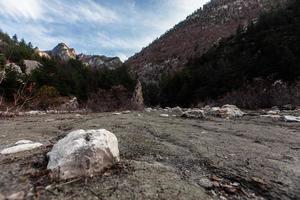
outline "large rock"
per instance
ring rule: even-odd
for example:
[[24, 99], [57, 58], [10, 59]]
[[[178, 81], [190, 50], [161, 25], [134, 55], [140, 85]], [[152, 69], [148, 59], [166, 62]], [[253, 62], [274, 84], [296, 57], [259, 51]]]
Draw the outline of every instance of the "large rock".
[[182, 108], [181, 108], [177, 106], [178, 107], [171, 108], [170, 110], [171, 112], [176, 114], [177, 115], [181, 116], [183, 113], [183, 112]]
[[197, 109], [192, 109], [194, 110], [189, 110], [183, 113], [182, 116], [182, 117], [189, 118], [201, 119], [205, 117], [205, 114], [203, 110]]
[[20, 74], [22, 74], [22, 70], [21, 67], [14, 63], [9, 63], [5, 65], [6, 70], [7, 68], [16, 72]]
[[68, 179], [78, 177], [86, 176], [91, 177], [101, 172], [117, 163], [120, 159], [119, 157], [118, 140], [114, 134], [104, 129], [98, 130], [80, 130], [74, 131], [70, 133], [64, 138], [59, 141], [54, 146], [51, 152], [48, 153], [49, 161], [47, 169], [52, 170], [52, 174], [59, 177], [61, 179]]
[[26, 74], [31, 74], [32, 71], [42, 66], [42, 64], [37, 61], [33, 60], [24, 60], [24, 64], [26, 68], [25, 71]]
[[300, 117], [291, 116], [289, 115], [285, 115], [287, 116], [283, 116], [283, 120], [286, 122], [300, 122]]
[[143, 95], [141, 82], [139, 81], [138, 81], [133, 94], [132, 100], [131, 100], [133, 108], [139, 110], [143, 110], [144, 108], [144, 100]]
[[245, 113], [240, 110], [237, 106], [233, 105], [225, 105], [220, 108], [221, 107], [215, 107], [205, 106], [204, 108], [205, 114], [214, 116], [224, 118], [231, 118], [242, 117]]
[[245, 113], [240, 110], [237, 106], [233, 105], [226, 105], [222, 106], [219, 110], [216, 110], [216, 111], [220, 117], [225, 118], [229, 118], [242, 117]]

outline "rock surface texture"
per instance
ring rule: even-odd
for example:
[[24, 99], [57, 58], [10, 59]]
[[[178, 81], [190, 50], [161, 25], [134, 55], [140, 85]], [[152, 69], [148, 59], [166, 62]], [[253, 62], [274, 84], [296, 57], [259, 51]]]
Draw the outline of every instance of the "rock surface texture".
[[67, 179], [86, 176], [91, 177], [101, 172], [117, 163], [120, 159], [119, 157], [118, 140], [114, 134], [104, 129], [98, 130], [80, 130], [74, 131], [70, 133], [64, 138], [58, 141], [58, 143], [54, 145], [52, 151], [48, 153], [49, 161], [47, 168], [52, 171], [54, 176], [57, 176], [61, 179]]

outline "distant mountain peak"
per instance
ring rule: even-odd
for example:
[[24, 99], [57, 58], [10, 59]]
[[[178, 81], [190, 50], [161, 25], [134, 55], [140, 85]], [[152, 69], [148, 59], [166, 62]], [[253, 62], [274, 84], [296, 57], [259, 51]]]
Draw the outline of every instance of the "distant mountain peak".
[[52, 50], [44, 52], [40, 51], [37, 48], [36, 51], [41, 57], [50, 57], [55, 58], [61, 60], [65, 62], [69, 61], [71, 59], [76, 59], [82, 61], [85, 65], [89, 66], [94, 69], [100, 69], [104, 68], [111, 69], [115, 69], [123, 65], [123, 63], [120, 59], [119, 57], [109, 57], [102, 55], [93, 55], [77, 54], [74, 48], [69, 47], [66, 43], [62, 42], [61, 42], [52, 49]]
[[60, 59], [64, 61], [67, 61], [71, 59], [75, 59], [76, 57], [76, 53], [74, 49], [69, 47], [68, 45], [62, 42], [60, 43], [55, 47], [53, 49], [50, 54], [54, 57], [58, 57]]

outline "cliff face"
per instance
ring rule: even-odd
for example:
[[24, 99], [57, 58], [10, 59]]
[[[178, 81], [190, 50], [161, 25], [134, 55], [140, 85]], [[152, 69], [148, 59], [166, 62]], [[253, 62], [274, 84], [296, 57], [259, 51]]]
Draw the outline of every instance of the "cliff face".
[[152, 82], [157, 82], [163, 73], [170, 73], [182, 69], [187, 63], [190, 58], [201, 56], [204, 53], [221, 39], [228, 37], [235, 33], [237, 28], [240, 26], [246, 26], [249, 22], [253, 21], [263, 12], [272, 10], [285, 5], [288, 0], [213, 0], [209, 3], [204, 5], [203, 9], [198, 10], [184, 20], [140, 52], [129, 59], [126, 64], [130, 66], [132, 73], [137, 75], [142, 81], [147, 83]]
[[121, 67], [123, 63], [122, 62], [119, 57], [110, 57], [95, 55], [87, 55], [81, 54], [77, 56], [78, 59], [87, 65], [88, 65], [94, 69], [100, 69], [104, 68], [112, 70], [117, 68]]
[[86, 65], [89, 66], [94, 69], [102, 69], [104, 68], [113, 70], [114, 69], [121, 67], [123, 63], [118, 57], [108, 57], [101, 55], [89, 55], [81, 54], [77, 55], [74, 49], [69, 47], [64, 43], [59, 43], [53, 50], [44, 52], [37, 49], [35, 50], [38, 55], [42, 57], [52, 58], [50, 57], [56, 58], [65, 62], [71, 59], [77, 59], [81, 61]]

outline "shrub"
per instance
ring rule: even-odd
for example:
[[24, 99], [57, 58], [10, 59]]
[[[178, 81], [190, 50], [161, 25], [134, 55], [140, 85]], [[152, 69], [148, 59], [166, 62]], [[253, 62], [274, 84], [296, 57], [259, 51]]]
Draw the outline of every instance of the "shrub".
[[60, 96], [58, 91], [55, 87], [51, 86], [44, 85], [46, 86], [42, 86], [38, 91], [36, 96], [39, 98], [45, 99], [50, 98], [55, 98]]

